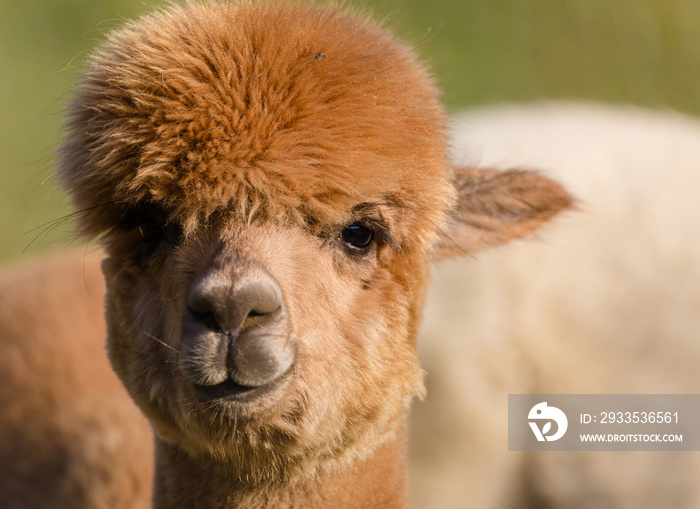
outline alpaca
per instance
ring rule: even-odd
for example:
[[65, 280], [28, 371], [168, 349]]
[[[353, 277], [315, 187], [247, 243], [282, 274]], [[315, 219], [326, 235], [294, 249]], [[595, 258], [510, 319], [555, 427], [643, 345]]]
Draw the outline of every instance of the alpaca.
[[78, 228], [86, 238], [99, 238], [104, 249], [105, 307], [107, 346], [110, 365], [155, 432], [153, 507], [346, 507], [406, 507], [406, 420], [411, 399], [425, 394], [416, 348], [416, 336], [429, 277], [428, 261], [472, 252], [526, 235], [572, 204], [563, 187], [531, 171], [452, 168], [448, 160], [445, 121], [433, 83], [412, 52], [365, 16], [330, 7], [291, 4], [211, 3], [169, 7], [114, 32], [91, 60], [72, 104], [58, 174], [77, 211]]
[[541, 168], [577, 197], [577, 210], [539, 235], [539, 242], [515, 242], [476, 257], [435, 266], [420, 342], [430, 398], [412, 411], [412, 491], [416, 508], [522, 507], [524, 499], [536, 506], [556, 508], [692, 508], [700, 506], [700, 463], [695, 453], [660, 452], [530, 453], [507, 452], [507, 393], [698, 394], [697, 364], [700, 333], [700, 203], [700, 120], [676, 113], [591, 104], [545, 103], [484, 108], [461, 114], [453, 127], [453, 159], [458, 164], [484, 164], [495, 167], [517, 164]]
[[0, 505], [6, 509], [47, 508], [118, 509], [147, 509], [150, 505], [152, 466], [152, 434], [147, 421], [131, 401], [110, 367], [104, 352], [105, 329], [102, 308], [104, 284], [100, 269], [100, 252], [86, 254], [83, 249], [24, 263], [0, 277], [0, 408]]

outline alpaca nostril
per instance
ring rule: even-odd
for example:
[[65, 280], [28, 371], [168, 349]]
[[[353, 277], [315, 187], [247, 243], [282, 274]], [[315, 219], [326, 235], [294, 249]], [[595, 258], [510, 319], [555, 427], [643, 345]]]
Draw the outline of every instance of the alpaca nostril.
[[212, 311], [202, 312], [196, 311], [191, 307], [188, 306], [188, 309], [191, 316], [195, 321], [202, 325], [208, 330], [215, 332], [223, 332], [222, 328], [221, 328], [215, 315]]
[[187, 297], [187, 309], [191, 318], [198, 324], [204, 326], [205, 329], [217, 332], [223, 332], [220, 325], [215, 311], [216, 307], [213, 300], [205, 292], [198, 290], [194, 291], [190, 291]]

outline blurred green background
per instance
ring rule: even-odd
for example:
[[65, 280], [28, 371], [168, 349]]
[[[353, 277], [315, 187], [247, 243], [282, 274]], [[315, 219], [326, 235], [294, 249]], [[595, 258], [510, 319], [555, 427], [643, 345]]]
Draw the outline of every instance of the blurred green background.
[[[696, 114], [700, 113], [700, 94], [695, 93], [700, 75], [700, 0], [364, 0], [346, 2], [365, 6], [383, 16], [402, 38], [416, 45], [437, 76], [450, 112], [481, 104], [554, 98], [583, 99], [640, 104], [655, 107], [668, 107]], [[48, 249], [64, 249], [71, 244], [71, 227], [60, 220], [69, 212], [66, 201], [52, 183], [53, 153], [59, 141], [63, 109], [88, 54], [110, 29], [163, 3], [152, 0], [0, 0], [0, 218], [0, 264]]]

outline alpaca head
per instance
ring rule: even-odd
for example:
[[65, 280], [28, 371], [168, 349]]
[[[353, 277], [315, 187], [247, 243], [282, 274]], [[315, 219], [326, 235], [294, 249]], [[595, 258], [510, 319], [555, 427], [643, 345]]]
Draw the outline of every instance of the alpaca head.
[[302, 4], [192, 4], [160, 11], [113, 34], [91, 61], [72, 106], [59, 174], [77, 209], [82, 232], [102, 239], [107, 255], [103, 267], [108, 289], [106, 304], [109, 358], [119, 376], [160, 437], [190, 452], [229, 465], [239, 475], [258, 480], [335, 468], [368, 454], [392, 433], [412, 397], [424, 392], [415, 344], [430, 258], [523, 234], [568, 204], [568, 197], [557, 185], [528, 173], [510, 172], [507, 177], [464, 170], [455, 175], [447, 160], [444, 120], [432, 83], [412, 53], [363, 16]]

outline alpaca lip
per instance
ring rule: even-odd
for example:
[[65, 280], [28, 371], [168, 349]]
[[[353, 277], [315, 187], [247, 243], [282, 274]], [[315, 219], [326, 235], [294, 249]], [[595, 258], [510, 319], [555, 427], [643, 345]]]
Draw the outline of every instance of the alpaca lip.
[[219, 384], [210, 386], [196, 385], [196, 389], [198, 393], [204, 395], [209, 399], [236, 399], [252, 397], [255, 393], [265, 389], [265, 387], [247, 387], [239, 384], [228, 378], [227, 380]]
[[238, 403], [245, 403], [255, 401], [278, 390], [286, 382], [289, 377], [289, 371], [277, 379], [265, 385], [257, 387], [250, 387], [241, 385], [237, 383], [230, 378], [220, 384], [208, 386], [202, 385], [194, 385], [196, 393], [203, 399], [210, 401], [222, 401]]

